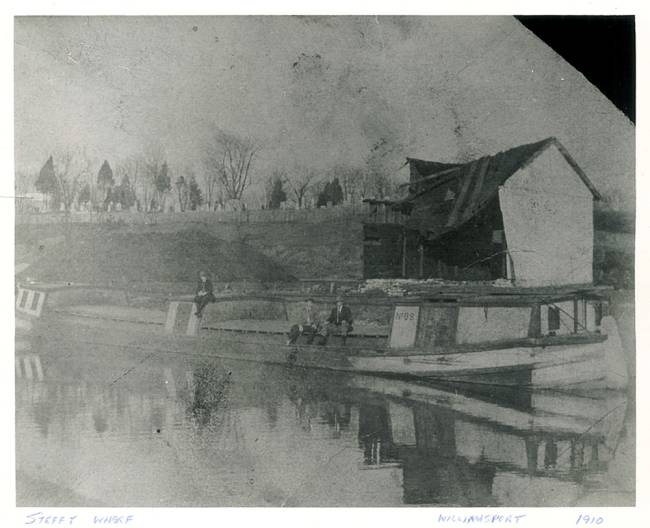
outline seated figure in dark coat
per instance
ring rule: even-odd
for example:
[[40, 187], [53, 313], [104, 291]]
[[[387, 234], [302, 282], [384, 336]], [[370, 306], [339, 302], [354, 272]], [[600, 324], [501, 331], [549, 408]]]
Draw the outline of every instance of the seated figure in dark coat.
[[316, 335], [320, 334], [321, 328], [321, 324], [318, 311], [313, 303], [313, 299], [306, 299], [306, 302], [304, 320], [301, 324], [297, 324], [292, 326], [288, 334], [288, 339], [287, 344], [294, 344], [299, 336], [304, 334], [309, 336], [308, 340], [308, 344], [312, 343]]
[[336, 299], [336, 306], [332, 309], [327, 321], [328, 322], [327, 329], [327, 335], [338, 334], [342, 335], [344, 343], [347, 336], [353, 329], [352, 325], [353, 321], [351, 309], [343, 303], [343, 298], [339, 295]]
[[202, 312], [206, 305], [211, 302], [214, 302], [216, 299], [213, 293], [213, 287], [212, 283], [205, 272], [201, 271], [199, 275], [199, 279], [194, 300], [197, 308], [195, 314], [198, 318], [202, 316]]

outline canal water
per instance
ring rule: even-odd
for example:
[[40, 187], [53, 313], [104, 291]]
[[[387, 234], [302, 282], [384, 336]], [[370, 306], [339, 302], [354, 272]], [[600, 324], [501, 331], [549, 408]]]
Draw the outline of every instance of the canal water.
[[632, 398], [620, 393], [570, 395], [555, 393], [471, 393], [456, 387], [438, 387], [395, 380], [221, 360], [215, 358], [133, 351], [73, 343], [38, 343], [19, 337], [16, 354], [16, 439], [17, 501], [19, 506], [393, 506], [401, 505], [472, 506], [516, 506], [633, 505], [635, 486], [634, 437], [634, 407]]

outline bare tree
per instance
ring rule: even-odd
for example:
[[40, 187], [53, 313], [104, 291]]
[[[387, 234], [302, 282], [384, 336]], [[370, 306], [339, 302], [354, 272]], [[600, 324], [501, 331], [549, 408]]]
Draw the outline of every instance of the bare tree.
[[240, 137], [216, 128], [213, 133], [210, 142], [206, 145], [204, 161], [206, 168], [212, 175], [223, 191], [227, 200], [240, 200], [244, 192], [251, 182], [250, 171], [253, 159], [259, 148], [252, 139]]
[[59, 190], [61, 202], [64, 206], [65, 210], [69, 211], [78, 193], [85, 182], [92, 181], [91, 161], [83, 148], [77, 151], [67, 150], [54, 156], [54, 174]]
[[299, 209], [303, 208], [305, 205], [305, 198], [306, 198], [311, 186], [317, 181], [318, 174], [314, 169], [308, 168], [296, 168], [287, 179], [287, 183], [291, 193], [292, 198], [294, 199]]
[[33, 172], [26, 171], [22, 170], [17, 170], [15, 173], [15, 191], [17, 196], [23, 195], [30, 191], [34, 187], [34, 183], [38, 175]]
[[206, 156], [204, 171], [203, 169], [201, 176], [202, 187], [205, 193], [205, 201], [208, 207], [208, 210], [212, 210], [215, 205], [219, 202], [216, 191], [217, 189], [217, 184], [219, 180], [219, 171], [212, 167], [210, 162]]
[[150, 143], [144, 148], [143, 162], [145, 178], [147, 179], [149, 193], [146, 193], [145, 199], [146, 209], [148, 210], [152, 209], [159, 210], [164, 207], [165, 192], [160, 190], [160, 186], [156, 185], [165, 164], [165, 151], [161, 144], [157, 143]]
[[182, 213], [186, 210], [189, 199], [189, 188], [188, 184], [183, 175], [180, 175], [174, 184], [176, 188], [178, 197], [179, 209]]

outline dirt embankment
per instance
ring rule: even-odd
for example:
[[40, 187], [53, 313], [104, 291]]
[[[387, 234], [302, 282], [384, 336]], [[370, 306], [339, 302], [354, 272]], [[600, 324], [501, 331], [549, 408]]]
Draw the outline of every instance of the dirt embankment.
[[[209, 223], [194, 221], [167, 222], [156, 225], [86, 224], [72, 224], [18, 225], [16, 232], [16, 261], [18, 273], [43, 280], [70, 280], [74, 282], [125, 282], [138, 281], [165, 282], [194, 281], [198, 270], [204, 268], [212, 272], [214, 281], [254, 280], [264, 282], [282, 281], [288, 278], [325, 278], [362, 279], [363, 237], [361, 216], [350, 215], [318, 222], [239, 223], [235, 222]], [[632, 289], [634, 284], [634, 217], [614, 220], [597, 216], [594, 249], [594, 278], [596, 283], [611, 285], [618, 289]]]
[[154, 225], [76, 224], [18, 225], [16, 231], [16, 256], [17, 272], [23, 277], [28, 276], [44, 281], [102, 282], [149, 281], [165, 282], [194, 281], [199, 268], [212, 272], [214, 281], [253, 280], [263, 282], [285, 281], [294, 278], [360, 278], [362, 267], [362, 225], [358, 217], [350, 216], [319, 223], [240, 223], [207, 224], [199, 222]]
[[16, 232], [17, 262], [23, 269], [18, 274], [19, 278], [29, 277], [39, 281], [126, 285], [131, 284], [190, 282], [195, 281], [199, 270], [206, 270], [214, 280], [222, 282], [244, 280], [267, 282], [292, 280], [293, 276], [282, 263], [267, 256], [260, 250], [244, 242], [223, 240], [203, 231], [191, 228], [174, 232], [134, 231], [117, 227], [97, 225], [73, 225], [21, 228]]

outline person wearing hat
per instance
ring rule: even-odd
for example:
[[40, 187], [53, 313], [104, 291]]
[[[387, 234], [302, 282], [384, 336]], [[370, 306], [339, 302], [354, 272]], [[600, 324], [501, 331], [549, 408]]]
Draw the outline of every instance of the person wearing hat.
[[336, 304], [334, 308], [333, 307], [327, 320], [328, 324], [328, 328], [327, 335], [331, 335], [333, 333], [338, 333], [343, 336], [344, 342], [346, 337], [353, 329], [352, 323], [353, 322], [351, 309], [343, 303], [343, 299], [341, 295], [337, 295], [336, 300]]
[[197, 308], [195, 314], [198, 318], [202, 316], [202, 312], [206, 305], [211, 302], [215, 302], [216, 300], [213, 293], [213, 287], [212, 282], [207, 278], [207, 272], [201, 271], [199, 275], [199, 279], [194, 300]]
[[306, 300], [305, 311], [305, 318], [302, 324], [293, 325], [288, 334], [288, 338], [287, 345], [294, 344], [299, 336], [305, 334], [309, 336], [307, 344], [312, 344], [315, 337], [321, 329], [321, 324], [319, 314], [313, 303], [313, 299], [310, 298]]

